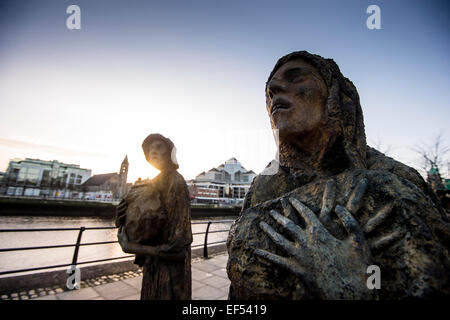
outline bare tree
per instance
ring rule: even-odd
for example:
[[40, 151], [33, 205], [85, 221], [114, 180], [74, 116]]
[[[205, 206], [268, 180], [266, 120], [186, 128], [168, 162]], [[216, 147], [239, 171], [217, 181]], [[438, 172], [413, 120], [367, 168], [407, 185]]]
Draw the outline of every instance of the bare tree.
[[393, 148], [392, 149], [392, 145], [384, 146], [383, 140], [378, 136], [377, 137], [375, 140], [371, 139], [371, 143], [374, 147], [377, 150], [388, 156], [389, 156]]
[[441, 132], [436, 136], [431, 144], [421, 143], [416, 145], [411, 149], [419, 155], [419, 163], [421, 167], [426, 173], [433, 172], [437, 175], [442, 183], [442, 177], [441, 172], [444, 172], [445, 168], [445, 165], [447, 165], [447, 155], [450, 150], [450, 148], [444, 145]]

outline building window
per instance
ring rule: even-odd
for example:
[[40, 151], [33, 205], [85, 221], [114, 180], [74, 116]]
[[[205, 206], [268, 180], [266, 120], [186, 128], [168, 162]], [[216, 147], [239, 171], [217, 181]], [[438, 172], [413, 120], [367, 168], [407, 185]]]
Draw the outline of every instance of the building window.
[[18, 177], [20, 169], [16, 168], [14, 168], [11, 172], [11, 173], [8, 178], [9, 183], [10, 182], [15, 182], [13, 183], [17, 182]]
[[249, 180], [249, 179], [248, 175], [244, 175], [243, 178], [243, 182], [248, 182]]
[[40, 170], [37, 168], [28, 168], [26, 176], [26, 184], [29, 185], [36, 185], [38, 181]]
[[50, 184], [50, 171], [48, 170], [44, 170], [42, 175], [41, 184], [41, 185], [46, 186]]
[[222, 174], [218, 173], [215, 173], [215, 178], [213, 179], [218, 180], [222, 180]]
[[28, 169], [24, 168], [21, 168], [18, 175], [17, 182], [17, 183], [21, 184], [25, 182], [26, 174], [26, 170]]

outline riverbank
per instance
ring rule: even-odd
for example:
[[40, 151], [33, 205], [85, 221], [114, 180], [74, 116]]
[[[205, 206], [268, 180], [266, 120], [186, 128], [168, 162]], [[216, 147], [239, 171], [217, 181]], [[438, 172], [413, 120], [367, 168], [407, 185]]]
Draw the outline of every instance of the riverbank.
[[[69, 200], [49, 199], [5, 198], [0, 198], [0, 215], [3, 216], [59, 216], [82, 217], [93, 217], [110, 219], [115, 217], [116, 203], [108, 202], [89, 201]], [[198, 217], [227, 216], [238, 216], [240, 211], [240, 207], [223, 207], [201, 206], [191, 206], [191, 217]]]

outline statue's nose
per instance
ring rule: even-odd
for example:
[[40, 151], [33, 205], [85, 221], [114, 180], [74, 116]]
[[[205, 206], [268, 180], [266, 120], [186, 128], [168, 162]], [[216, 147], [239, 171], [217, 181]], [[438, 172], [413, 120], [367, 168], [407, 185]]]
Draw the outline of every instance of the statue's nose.
[[279, 93], [285, 92], [286, 88], [286, 87], [285, 83], [276, 79], [271, 79], [273, 80], [270, 80], [267, 87], [270, 98], [271, 97], [276, 94]]

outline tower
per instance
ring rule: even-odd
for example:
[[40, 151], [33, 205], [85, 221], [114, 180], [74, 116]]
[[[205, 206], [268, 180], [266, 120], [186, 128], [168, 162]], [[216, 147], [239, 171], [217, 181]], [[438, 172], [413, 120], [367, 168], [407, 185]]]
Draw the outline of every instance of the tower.
[[119, 173], [120, 182], [119, 197], [121, 198], [126, 194], [127, 178], [129, 164], [127, 154], [126, 156], [122, 162], [121, 165]]

